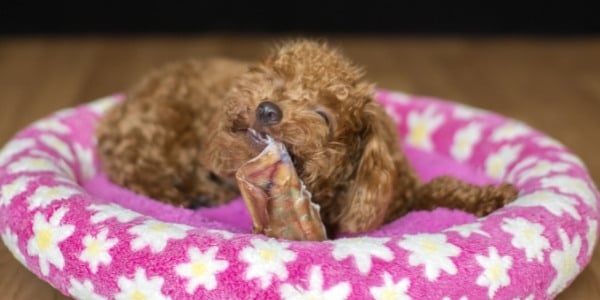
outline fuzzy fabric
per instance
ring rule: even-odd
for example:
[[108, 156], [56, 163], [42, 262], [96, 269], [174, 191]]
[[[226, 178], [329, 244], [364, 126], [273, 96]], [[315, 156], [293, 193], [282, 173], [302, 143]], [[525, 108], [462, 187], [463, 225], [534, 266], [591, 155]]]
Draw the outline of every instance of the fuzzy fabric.
[[9, 142], [0, 153], [0, 233], [6, 246], [22, 264], [65, 294], [78, 299], [266, 299], [302, 299], [314, 296], [320, 299], [549, 299], [564, 289], [589, 262], [597, 238], [599, 194], [582, 162], [556, 141], [522, 124], [488, 112], [434, 99], [379, 90], [378, 98], [397, 122], [407, 155], [421, 177], [427, 179], [442, 174], [450, 174], [475, 183], [488, 183], [503, 180], [516, 184], [521, 192], [518, 200], [487, 217], [478, 219], [463, 212], [440, 209], [430, 212], [414, 212], [369, 234], [323, 242], [294, 242], [271, 239], [250, 233], [251, 223], [242, 201], [238, 199], [224, 206], [194, 211], [162, 204], [113, 185], [100, 173], [94, 147], [93, 128], [104, 110], [122, 98], [118, 95], [59, 112], [31, 125]]

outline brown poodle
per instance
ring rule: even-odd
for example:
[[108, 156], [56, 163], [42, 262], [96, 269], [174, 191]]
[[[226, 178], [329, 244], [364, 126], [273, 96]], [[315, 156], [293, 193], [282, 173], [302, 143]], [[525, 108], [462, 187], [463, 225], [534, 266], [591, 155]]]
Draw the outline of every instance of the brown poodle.
[[107, 112], [97, 130], [99, 153], [105, 170], [111, 180], [134, 191], [164, 202], [186, 207], [209, 206], [225, 203], [239, 193], [234, 180], [236, 169], [259, 153], [247, 134], [250, 128], [270, 136], [286, 145], [299, 175], [313, 196], [312, 201], [319, 204], [322, 219], [329, 233], [354, 233], [370, 231], [412, 210], [432, 209], [440, 206], [464, 210], [479, 216], [484, 216], [516, 198], [517, 190], [510, 184], [495, 186], [474, 186], [444, 175], [425, 184], [418, 179], [401, 150], [395, 124], [375, 100], [373, 84], [363, 80], [363, 72], [337, 51], [321, 43], [303, 40], [286, 43], [278, 47], [263, 61], [252, 65], [226, 60], [195, 60], [172, 64], [151, 73], [129, 91], [127, 100]]

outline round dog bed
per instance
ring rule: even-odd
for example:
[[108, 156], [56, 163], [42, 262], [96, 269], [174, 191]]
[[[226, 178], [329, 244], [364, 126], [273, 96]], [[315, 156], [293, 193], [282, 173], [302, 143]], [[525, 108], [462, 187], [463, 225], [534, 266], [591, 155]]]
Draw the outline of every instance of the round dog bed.
[[596, 241], [598, 224], [597, 202], [599, 195], [581, 161], [556, 141], [522, 124], [488, 112], [430, 98], [379, 91], [377, 97], [396, 121], [407, 154], [420, 176], [426, 179], [443, 174], [450, 174], [475, 183], [513, 182], [520, 190], [519, 199], [483, 219], [462, 212], [439, 209], [429, 212], [414, 212], [369, 234], [323, 242], [295, 242], [271, 239], [250, 233], [251, 223], [241, 200], [237, 199], [225, 206], [194, 211], [165, 205], [112, 185], [102, 174], [94, 150], [93, 128], [101, 113], [123, 97], [116, 95], [72, 109], [63, 110], [29, 126], [10, 141], [0, 153], [0, 232], [5, 245], [23, 265], [65, 294], [80, 299], [314, 299], [485, 299], [550, 299], [569, 284], [589, 261]]

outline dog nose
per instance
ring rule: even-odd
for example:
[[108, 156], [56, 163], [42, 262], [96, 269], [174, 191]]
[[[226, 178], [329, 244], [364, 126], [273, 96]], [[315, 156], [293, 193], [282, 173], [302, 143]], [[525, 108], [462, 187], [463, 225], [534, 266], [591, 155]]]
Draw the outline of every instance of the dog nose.
[[283, 114], [281, 110], [277, 105], [273, 103], [268, 101], [264, 101], [258, 105], [256, 113], [256, 118], [259, 123], [264, 126], [269, 126], [277, 124], [282, 120]]

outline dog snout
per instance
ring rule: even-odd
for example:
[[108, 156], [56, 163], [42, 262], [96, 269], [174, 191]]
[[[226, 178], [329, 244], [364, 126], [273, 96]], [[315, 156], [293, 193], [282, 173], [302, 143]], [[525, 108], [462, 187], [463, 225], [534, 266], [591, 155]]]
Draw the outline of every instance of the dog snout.
[[256, 112], [256, 119], [260, 125], [265, 126], [270, 126], [278, 124], [282, 119], [283, 115], [282, 111], [280, 107], [273, 103], [268, 101], [264, 101], [258, 105]]

